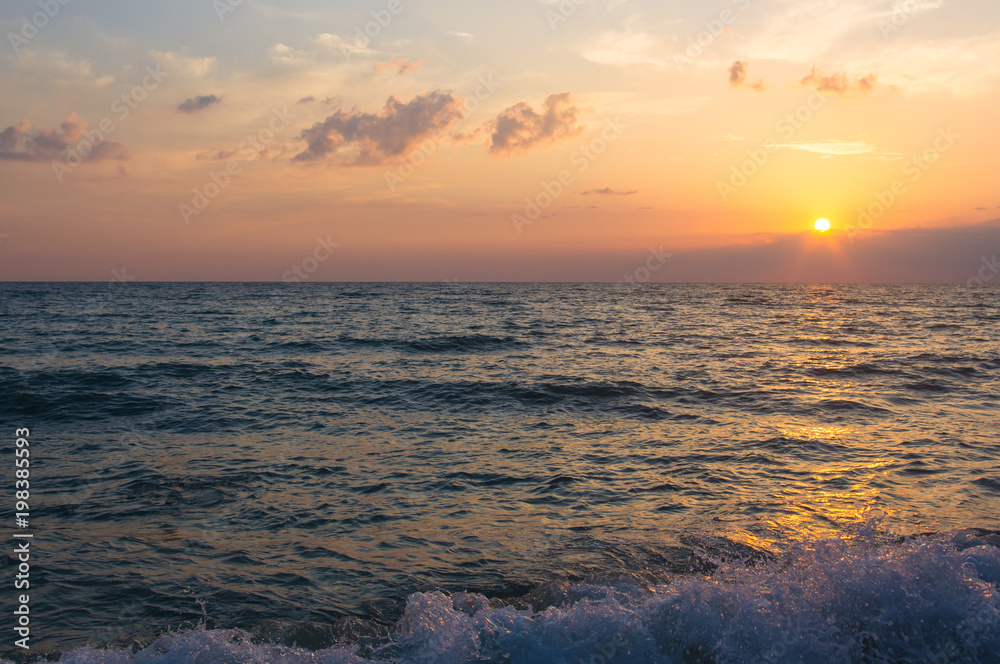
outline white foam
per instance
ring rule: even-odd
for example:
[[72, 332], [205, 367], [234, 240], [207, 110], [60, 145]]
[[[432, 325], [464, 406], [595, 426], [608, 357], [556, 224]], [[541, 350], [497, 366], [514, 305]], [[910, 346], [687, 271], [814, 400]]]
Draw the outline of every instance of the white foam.
[[[834, 541], [815, 542], [795, 550], [788, 560], [756, 567], [722, 566], [710, 577], [684, 577], [648, 590], [625, 584], [578, 584], [566, 588], [568, 602], [539, 612], [492, 607], [483, 595], [424, 593], [411, 595], [392, 642], [380, 651], [379, 660], [413, 664], [462, 664], [474, 662], [515, 662], [523, 664], [636, 663], [768, 663], [805, 661], [811, 664], [862, 662], [1000, 662], [1000, 549], [960, 534], [947, 541], [925, 539], [878, 547]], [[210, 663], [357, 664], [365, 661], [350, 647], [337, 647], [317, 652], [252, 644], [245, 633], [231, 630], [198, 630], [164, 636], [139, 654], [81, 648], [62, 655], [64, 664], [171, 664]]]

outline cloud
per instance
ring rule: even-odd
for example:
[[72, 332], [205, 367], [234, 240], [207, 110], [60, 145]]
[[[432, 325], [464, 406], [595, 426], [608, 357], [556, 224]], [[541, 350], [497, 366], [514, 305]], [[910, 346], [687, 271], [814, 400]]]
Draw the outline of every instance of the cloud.
[[576, 124], [580, 112], [570, 92], [548, 95], [544, 101], [541, 113], [536, 112], [525, 102], [521, 102], [501, 112], [494, 121], [490, 149], [491, 154], [510, 154], [527, 151], [536, 146], [552, 143], [578, 135], [584, 130]]
[[877, 153], [877, 147], [865, 141], [860, 140], [852, 141], [847, 141], [836, 139], [807, 142], [794, 142], [778, 144], [777, 147], [816, 153], [826, 156], [862, 155], [880, 154], [878, 156], [890, 156], [897, 157], [902, 156], [891, 153]]
[[277, 43], [267, 49], [267, 53], [272, 61], [281, 63], [287, 65], [305, 65], [313, 63], [313, 56], [305, 51], [300, 49], [296, 49], [282, 43]]
[[853, 62], [850, 66], [856, 70], [861, 67], [879, 72], [879, 81], [884, 84], [895, 85], [909, 94], [934, 94], [946, 91], [958, 96], [992, 94], [997, 88], [997, 82], [1000, 78], [1000, 31], [962, 38], [953, 37], [906, 42], [895, 40], [893, 49], [885, 49], [863, 62]]
[[[775, 144], [775, 148], [780, 148], [803, 151], [822, 155], [826, 157], [841, 156], [864, 156], [869, 158], [883, 160], [904, 158], [904, 154], [879, 150], [877, 146], [865, 140], [825, 139], [827, 140], [803, 141], [793, 141]], [[752, 141], [756, 139], [735, 135], [728, 135], [723, 138], [733, 141]]]
[[604, 188], [599, 188], [591, 189], [581, 192], [581, 195], [600, 195], [623, 196], [629, 196], [638, 193], [638, 190], [630, 190], [624, 191], [614, 190], [605, 186]]
[[70, 150], [75, 150], [85, 162], [92, 162], [106, 159], [123, 160], [128, 158], [128, 151], [121, 143], [99, 139], [93, 142], [84, 134], [87, 124], [74, 113], [62, 122], [58, 130], [41, 128], [32, 130], [28, 121], [7, 127], [0, 134], [0, 160], [9, 161], [43, 162], [57, 160]]
[[36, 84], [41, 83], [46, 86], [62, 87], [83, 85], [101, 88], [106, 87], [115, 81], [115, 77], [109, 74], [97, 75], [94, 62], [87, 58], [69, 55], [63, 51], [43, 51], [32, 49], [23, 49], [18, 55], [10, 60], [17, 65], [12, 69], [21, 75], [28, 77]]
[[128, 170], [123, 165], [119, 165], [111, 175], [95, 175], [86, 179], [86, 182], [91, 183], [98, 183], [112, 180], [125, 179], [129, 177]]
[[196, 159], [201, 160], [217, 161], [228, 160], [234, 157], [238, 154], [237, 150], [213, 150], [203, 152], [196, 155]]
[[406, 58], [398, 58], [394, 57], [385, 62], [375, 61], [374, 66], [374, 72], [378, 74], [385, 71], [394, 70], [400, 75], [420, 69], [424, 62], [423, 60], [417, 61]]
[[192, 57], [172, 52], [149, 51], [149, 55], [171, 75], [176, 75], [181, 78], [199, 79], [205, 77], [214, 67], [216, 63], [216, 57]]
[[297, 101], [297, 105], [304, 105], [319, 102], [320, 104], [337, 106], [342, 104], [342, 100], [340, 97], [332, 96], [328, 96], [321, 100], [317, 97], [313, 95], [310, 95], [303, 97]]
[[630, 31], [623, 32], [608, 31], [587, 42], [588, 46], [580, 52], [581, 57], [594, 63], [611, 66], [628, 66], [651, 65], [655, 67], [666, 67], [672, 63], [660, 53], [663, 49], [660, 37], [647, 33]]
[[374, 55], [376, 52], [362, 45], [359, 37], [353, 40], [334, 34], [328, 33], [323, 33], [318, 35], [313, 41], [317, 44], [327, 48], [340, 50], [343, 56], [353, 56], [368, 57]]
[[737, 88], [745, 86], [757, 91], [763, 91], [765, 87], [762, 80], [758, 79], [756, 82], [746, 83], [748, 63], [744, 61], [735, 61], [729, 69], [729, 82], [732, 87]]
[[294, 157], [294, 161], [309, 161], [323, 159], [344, 150], [356, 151], [356, 155], [344, 163], [348, 165], [377, 165], [388, 157], [400, 155], [422, 140], [446, 129], [462, 118], [462, 102], [447, 92], [435, 91], [415, 98], [405, 103], [391, 96], [381, 111], [374, 113], [341, 110], [302, 132], [300, 138], [308, 143], [307, 148]]
[[851, 91], [857, 91], [867, 94], [873, 90], [877, 82], [877, 76], [872, 74], [852, 80], [848, 79], [846, 73], [837, 73], [826, 77], [818, 68], [813, 66], [809, 75], [800, 80], [799, 85], [813, 87], [820, 92], [830, 92], [842, 96]]
[[474, 128], [468, 131], [461, 131], [455, 132], [450, 135], [451, 141], [456, 144], [465, 144], [474, 142], [481, 136], [484, 131], [488, 130], [491, 123], [487, 121], [484, 125]]
[[730, 84], [734, 86], [738, 86], [743, 84], [745, 80], [747, 63], [743, 61], [737, 61], [732, 64], [729, 70], [730, 75], [729, 80]]
[[991, 221], [976, 225], [949, 227], [905, 228], [880, 230], [875, 228], [853, 236], [847, 231], [836, 228], [819, 243], [811, 233], [773, 236], [726, 246], [676, 251], [671, 260], [670, 280], [696, 282], [909, 283], [965, 283], [976, 275], [985, 260], [997, 255], [1000, 221]]
[[770, 14], [765, 29], [755, 32], [746, 43], [741, 44], [741, 51], [753, 59], [780, 60], [802, 63], [814, 62], [821, 58], [825, 60], [842, 56], [847, 52], [861, 48], [895, 57], [897, 48], [886, 48], [881, 26], [897, 19], [902, 8], [908, 17], [944, 6], [944, 0], [909, 0], [902, 2], [876, 2], [872, 0], [820, 0], [792, 2], [788, 0], [781, 0]]
[[203, 111], [212, 105], [221, 102], [221, 98], [213, 94], [214, 95], [198, 96], [188, 99], [177, 107], [178, 112], [191, 114]]

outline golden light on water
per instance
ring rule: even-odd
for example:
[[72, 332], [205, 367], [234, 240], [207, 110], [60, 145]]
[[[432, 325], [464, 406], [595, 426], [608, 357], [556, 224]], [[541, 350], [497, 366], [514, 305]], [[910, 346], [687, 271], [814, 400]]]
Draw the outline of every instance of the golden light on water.
[[823, 217], [815, 222], [814, 226], [815, 230], [820, 232], [824, 232], [828, 231], [831, 227], [831, 222]]

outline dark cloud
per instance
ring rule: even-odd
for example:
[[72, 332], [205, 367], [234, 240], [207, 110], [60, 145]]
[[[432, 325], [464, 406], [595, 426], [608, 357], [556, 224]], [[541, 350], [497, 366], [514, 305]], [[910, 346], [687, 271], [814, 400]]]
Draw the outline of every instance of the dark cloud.
[[[617, 282], [644, 262], [652, 247], [671, 254], [668, 262], [652, 275], [651, 281], [722, 283], [800, 282], [805, 283], [965, 283], [981, 274], [990, 289], [1000, 288], [1000, 273], [989, 265], [1000, 259], [1000, 222], [962, 227], [886, 230], [870, 229], [851, 242], [846, 236], [805, 234], [749, 238], [734, 237], [731, 245], [697, 249], [663, 243], [662, 234], [635, 241], [629, 250], [612, 247], [531, 246], [462, 248], [434, 247], [415, 252], [410, 246], [373, 245], [345, 255], [339, 269], [352, 280], [435, 281], [442, 274], [461, 274], [466, 281], [577, 282]], [[563, 223], [605, 214], [609, 224], [613, 213], [600, 210], [560, 210]], [[506, 214], [497, 217], [498, 221], [509, 222]], [[996, 300], [983, 299], [990, 302], [996, 312]], [[886, 296], [891, 301], [894, 292], [887, 291]]]
[[226, 160], [230, 160], [238, 155], [238, 150], [213, 150], [215, 149], [196, 154], [196, 159], [201, 160], [215, 161]]
[[[873, 229], [857, 234], [852, 242], [848, 233], [819, 238], [810, 234], [773, 236], [757, 242], [694, 250], [677, 250], [671, 260], [671, 280], [696, 282], [917, 283], [965, 283], [976, 274], [984, 262], [1000, 254], [1000, 222], [992, 221], [977, 225], [946, 228]], [[1000, 274], [993, 281], [1000, 283]]]
[[743, 61], [735, 61], [729, 69], [729, 81], [732, 86], [740, 86], [745, 80], [747, 63]]
[[501, 112], [494, 122], [490, 148], [490, 154], [509, 154], [527, 151], [534, 147], [576, 136], [583, 131], [583, 127], [576, 125], [580, 112], [570, 92], [549, 95], [544, 101], [542, 112], [538, 113], [525, 102], [521, 102]]
[[470, 143], [476, 140], [481, 136], [483, 132], [487, 130], [490, 123], [487, 123], [482, 126], [473, 129], [469, 131], [452, 133], [450, 137], [452, 141], [457, 144]]
[[638, 190], [630, 190], [624, 191], [616, 190], [606, 187], [604, 188], [599, 188], [591, 189], [581, 192], [581, 195], [599, 195], [622, 196], [629, 196], [638, 193]]
[[873, 74], [868, 74], [868, 75], [857, 79], [855, 83], [858, 90], [867, 93], [873, 91], [877, 82], [877, 76]]
[[449, 93], [437, 91], [418, 96], [406, 104], [391, 96], [379, 113], [341, 110], [302, 132], [300, 139], [307, 141], [308, 147], [294, 157], [296, 161], [318, 160], [337, 154], [341, 149], [355, 151], [356, 155], [343, 163], [350, 165], [377, 165], [389, 157], [401, 155], [422, 140], [445, 130], [462, 118], [462, 103]]
[[758, 91], [763, 91], [765, 88], [763, 81], [759, 79], [755, 82], [746, 82], [748, 63], [744, 61], [735, 61], [729, 69], [729, 83], [733, 88], [746, 87]]
[[60, 126], [58, 130], [42, 128], [32, 130], [28, 121], [8, 127], [0, 133], [0, 160], [38, 162], [59, 160], [74, 151], [85, 163], [109, 159], [116, 160], [128, 159], [128, 151], [121, 143], [103, 139], [103, 135], [100, 131], [86, 132], [87, 124], [75, 114], [71, 114]]
[[10, 126], [0, 133], [0, 151], [6, 152], [15, 150], [18, 136], [26, 134], [30, 126], [30, 122], [26, 121], [16, 125]]
[[299, 147], [297, 143], [293, 145], [291, 142], [274, 140], [264, 150], [258, 150], [249, 146], [244, 146], [240, 149], [222, 150], [214, 148], [194, 155], [196, 159], [202, 161], [246, 161], [251, 158], [247, 153], [248, 148], [253, 158], [265, 161], [281, 158], [298, 152]]
[[374, 72], [377, 74], [387, 71], [395, 71], [398, 75], [402, 75], [420, 69], [425, 61], [417, 61], [406, 58], [398, 58], [394, 57], [385, 62], [375, 61], [374, 66]]
[[302, 105], [314, 103], [318, 102], [324, 105], [334, 105], [332, 106], [340, 105], [342, 101], [341, 97], [329, 96], [321, 100], [315, 96], [309, 95], [298, 100], [297, 104]]
[[99, 183], [112, 180], [125, 179], [129, 177], [129, 174], [127, 170], [124, 166], [119, 165], [115, 170], [115, 174], [100, 176], [93, 176], [85, 180], [89, 183]]
[[857, 91], [867, 94], [873, 91], [877, 83], [877, 76], [871, 73], [866, 76], [850, 80], [845, 73], [838, 73], [826, 76], [814, 65], [809, 75], [800, 80], [799, 85], [812, 87], [821, 92], [828, 92], [843, 96], [852, 91]]
[[188, 99], [182, 103], [177, 108], [178, 111], [184, 113], [196, 113], [204, 110], [214, 104], [221, 102], [221, 98], [213, 94], [214, 95], [197, 96], [192, 99]]

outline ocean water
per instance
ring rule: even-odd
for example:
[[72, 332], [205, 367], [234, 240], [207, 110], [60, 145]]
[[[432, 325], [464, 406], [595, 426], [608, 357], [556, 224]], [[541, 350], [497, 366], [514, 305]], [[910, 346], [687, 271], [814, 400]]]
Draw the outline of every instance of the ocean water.
[[[32, 652], [65, 662], [263, 662], [561, 663], [596, 662], [1000, 662], [1000, 289], [952, 286], [381, 284], [0, 284], [0, 416], [10, 449], [15, 427], [31, 428]], [[7, 610], [3, 656], [18, 658]]]

